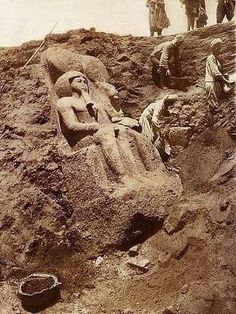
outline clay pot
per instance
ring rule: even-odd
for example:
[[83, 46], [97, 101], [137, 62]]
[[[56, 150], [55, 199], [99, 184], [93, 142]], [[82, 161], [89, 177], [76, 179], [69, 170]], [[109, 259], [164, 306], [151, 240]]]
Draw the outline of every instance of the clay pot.
[[60, 296], [59, 287], [62, 284], [58, 280], [56, 276], [48, 274], [39, 273], [35, 273], [23, 279], [20, 285], [19, 289], [18, 296], [22, 301], [22, 306], [26, 309], [42, 309], [47, 307], [53, 304], [58, 300]]

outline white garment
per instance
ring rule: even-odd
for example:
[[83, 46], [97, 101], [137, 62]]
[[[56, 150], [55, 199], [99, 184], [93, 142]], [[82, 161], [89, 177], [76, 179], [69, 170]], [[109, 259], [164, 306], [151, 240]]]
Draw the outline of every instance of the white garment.
[[218, 59], [212, 54], [208, 56], [206, 63], [206, 69], [205, 82], [215, 82], [216, 77], [223, 76], [222, 71], [221, 73], [222, 67]]
[[141, 115], [139, 122], [142, 127], [142, 134], [146, 136], [151, 142], [155, 141], [156, 137], [159, 135], [157, 131], [159, 118], [164, 107], [164, 100], [162, 99], [150, 104], [143, 112]]

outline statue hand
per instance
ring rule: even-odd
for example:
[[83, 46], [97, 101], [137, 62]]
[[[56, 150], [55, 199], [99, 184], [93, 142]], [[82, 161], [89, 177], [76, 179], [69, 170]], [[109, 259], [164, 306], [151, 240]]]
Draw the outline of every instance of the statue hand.
[[89, 132], [90, 131], [95, 131], [95, 132], [99, 130], [102, 126], [101, 124], [94, 122], [96, 123], [90, 123], [87, 128]]
[[123, 118], [124, 117], [112, 117], [111, 119], [112, 123], [120, 122]]

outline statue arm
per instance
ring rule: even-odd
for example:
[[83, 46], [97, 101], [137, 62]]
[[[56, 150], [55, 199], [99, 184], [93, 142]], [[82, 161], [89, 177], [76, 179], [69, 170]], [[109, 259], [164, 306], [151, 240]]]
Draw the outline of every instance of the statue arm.
[[122, 110], [121, 109], [118, 111], [117, 111], [112, 107], [108, 107], [110, 108], [106, 108], [107, 113], [113, 123], [121, 121], [124, 116], [124, 114]]
[[68, 104], [62, 104], [61, 105], [60, 100], [57, 105], [57, 110], [63, 121], [67, 129], [71, 131], [77, 132], [84, 131], [89, 133], [95, 133], [100, 129], [101, 125], [98, 123], [83, 123], [79, 122], [72, 107], [67, 105]]

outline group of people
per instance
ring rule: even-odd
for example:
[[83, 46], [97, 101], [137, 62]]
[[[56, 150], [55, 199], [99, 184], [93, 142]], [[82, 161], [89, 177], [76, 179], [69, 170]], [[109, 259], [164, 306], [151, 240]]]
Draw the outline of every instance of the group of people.
[[[211, 54], [206, 58], [205, 81], [205, 89], [209, 104], [209, 125], [213, 127], [215, 113], [220, 107], [219, 101], [232, 91], [235, 82], [229, 78], [231, 77], [223, 71], [223, 66], [220, 60], [220, 54], [223, 43], [220, 38], [215, 38], [211, 43]], [[168, 88], [173, 87], [171, 84], [171, 71], [169, 67], [171, 58], [174, 59], [175, 68], [180, 72], [179, 49], [185, 38], [181, 35], [176, 35], [176, 37], [171, 41], [160, 44], [156, 47], [154, 49], [150, 57], [151, 61], [153, 65], [152, 72], [153, 79], [158, 86], [162, 88]], [[169, 150], [168, 143], [162, 138], [158, 128], [158, 122], [162, 116], [168, 115], [170, 107], [178, 100], [178, 96], [175, 94], [173, 95], [169, 95], [150, 104], [143, 112], [140, 119], [140, 123], [142, 127], [142, 132], [158, 149], [161, 155], [165, 158]]]
[[[165, 0], [146, 0], [146, 5], [149, 10], [149, 15], [150, 35], [153, 36], [156, 32], [158, 36], [162, 35], [162, 29], [170, 27], [170, 21], [167, 15], [165, 8]], [[208, 16], [207, 16], [205, 0], [179, 0], [181, 4], [185, 5], [185, 10], [187, 18], [188, 26], [188, 31], [196, 28], [203, 27], [207, 24]], [[216, 18], [217, 23], [222, 23], [225, 17], [230, 21], [234, 18], [235, 4], [236, 0], [218, 0]]]

